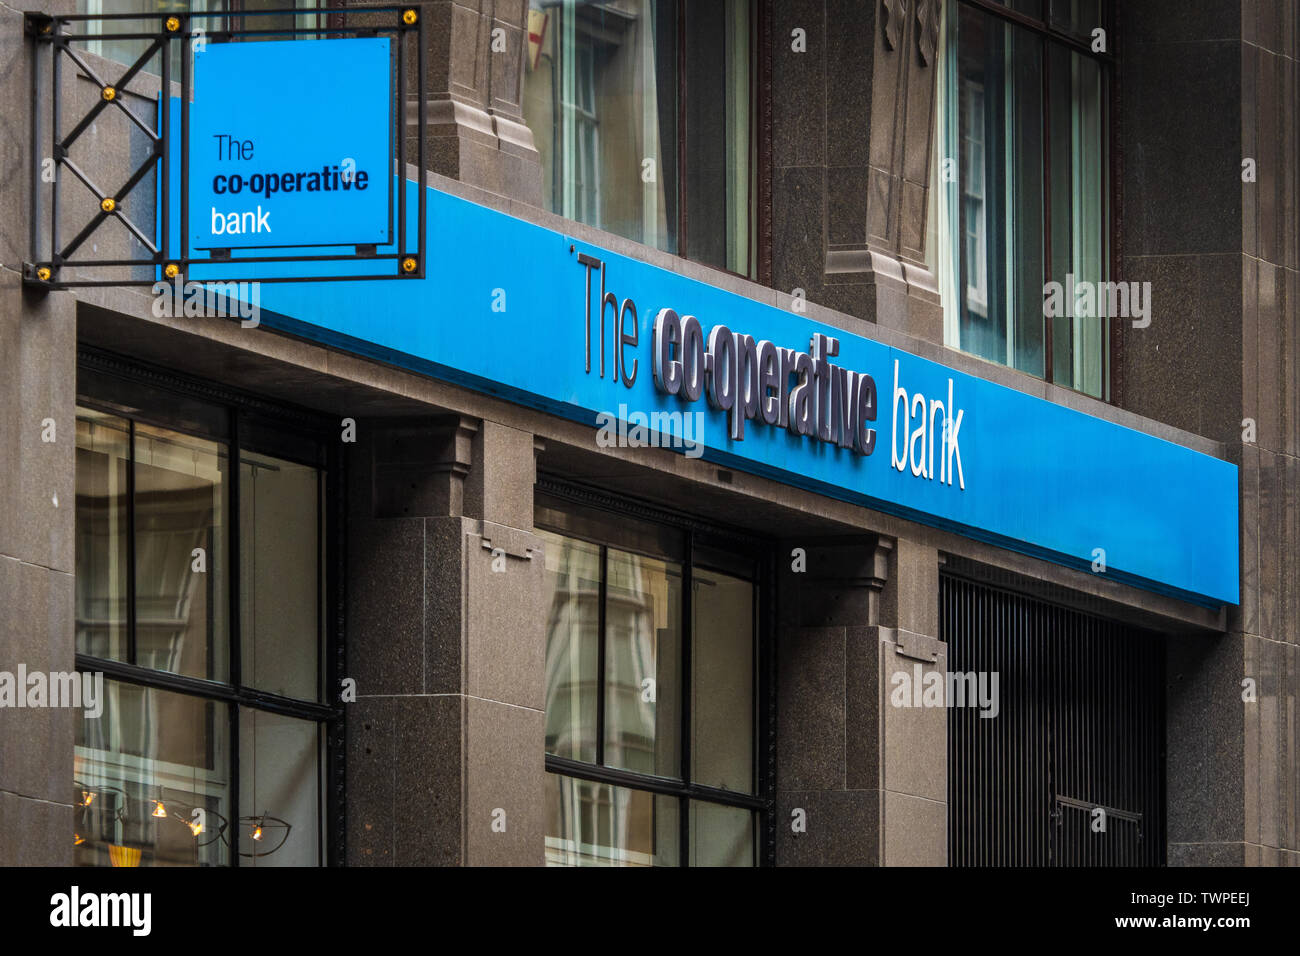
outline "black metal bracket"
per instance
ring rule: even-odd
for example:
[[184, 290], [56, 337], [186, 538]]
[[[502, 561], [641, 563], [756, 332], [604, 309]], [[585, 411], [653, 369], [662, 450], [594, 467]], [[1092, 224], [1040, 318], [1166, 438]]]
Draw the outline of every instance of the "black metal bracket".
[[[318, 7], [248, 11], [199, 11], [56, 15], [28, 11], [24, 16], [24, 30], [31, 43], [32, 100], [35, 120], [31, 156], [31, 256], [23, 265], [23, 283], [40, 291], [99, 286], [151, 286], [160, 280], [185, 280], [192, 267], [241, 266], [238, 276], [206, 275], [200, 282], [294, 282], [424, 278], [427, 247], [425, 41], [424, 2], [370, 6]], [[189, 126], [194, 41], [224, 42], [248, 39], [329, 39], [384, 36], [394, 38], [392, 139], [395, 169], [397, 226], [391, 253], [372, 246], [311, 255], [239, 254], [234, 250], [221, 250], [197, 257], [189, 247]], [[107, 189], [70, 156], [72, 147], [101, 114], [117, 107], [147, 139], [146, 157], [124, 181]], [[418, 129], [414, 160], [417, 168], [416, 243], [408, 246], [407, 158], [408, 64], [416, 64], [415, 94]], [[148, 253], [138, 258], [100, 259], [84, 255], [85, 244], [111, 219], [120, 223]], [[254, 275], [247, 265], [359, 262], [392, 262], [391, 272], [346, 275], [324, 274]], [[114, 79], [94, 66], [94, 58], [77, 44], [103, 39], [145, 41], [145, 50]], [[156, 58], [160, 89], [157, 123], [150, 123], [128, 108], [121, 94]], [[60, 236], [60, 203], [66, 182], [75, 178], [99, 206], [69, 241]], [[99, 87], [100, 97], [65, 132], [63, 70], [67, 65]], [[131, 198], [146, 180], [153, 186], [152, 216], [143, 223], [128, 216]], [[180, 49], [179, 112], [172, 102], [172, 53]], [[179, 165], [179, 231], [171, 227], [172, 181]], [[131, 278], [104, 278], [104, 269], [128, 270]], [[43, 62], [48, 55], [49, 90], [42, 89]], [[104, 32], [106, 26], [131, 20], [123, 32]], [[266, 21], [268, 17], [289, 17], [290, 28]], [[171, 147], [175, 123], [180, 123], [179, 150]], [[316, 26], [297, 26], [305, 16], [316, 20]]]

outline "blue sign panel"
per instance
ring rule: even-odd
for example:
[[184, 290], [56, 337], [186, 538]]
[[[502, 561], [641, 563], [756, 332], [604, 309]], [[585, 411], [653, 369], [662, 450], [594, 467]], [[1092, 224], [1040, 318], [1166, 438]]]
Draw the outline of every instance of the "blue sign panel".
[[189, 241], [193, 249], [223, 249], [385, 244], [391, 242], [392, 98], [389, 37], [333, 40], [209, 43], [194, 52], [194, 101], [190, 113]]
[[426, 280], [266, 285], [260, 292], [264, 324], [592, 425], [592, 444], [665, 444], [684, 453], [1204, 605], [1235, 604], [1239, 600], [1237, 468], [1231, 463], [955, 370], [860, 335], [851, 334], [431, 189]]

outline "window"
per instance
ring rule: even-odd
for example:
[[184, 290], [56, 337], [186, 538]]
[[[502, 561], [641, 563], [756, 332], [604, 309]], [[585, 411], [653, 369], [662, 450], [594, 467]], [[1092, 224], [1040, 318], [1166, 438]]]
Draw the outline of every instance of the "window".
[[[76, 32], [102, 33], [102, 38], [83, 42], [89, 52], [123, 64], [131, 64], [148, 49], [149, 40], [124, 38], [131, 34], [147, 33], [152, 36], [159, 32], [159, 20], [147, 15], [154, 14], [159, 17], [177, 13], [199, 13], [241, 11], [252, 14], [258, 11], [281, 11], [305, 8], [318, 5], [308, 0], [77, 0], [77, 13], [90, 15], [147, 14], [142, 18], [94, 22], [76, 25]], [[227, 26], [238, 26], [242, 19], [244, 28], [261, 30], [312, 29], [322, 25], [318, 14], [271, 13], [267, 15], [243, 17], [237, 19], [196, 17], [194, 25], [210, 34]], [[171, 67], [173, 81], [180, 81], [182, 43], [170, 43]], [[160, 62], [156, 52], [146, 66], [146, 71], [161, 74]], [[269, 36], [268, 39], [286, 39], [286, 36]]]
[[664, 250], [751, 277], [755, 269], [752, 177], [754, 144], [751, 117], [752, 14], [748, 0], [530, 0], [529, 41], [522, 106], [542, 162], [544, 205], [553, 212]]
[[1016, 0], [1000, 12], [983, 3], [952, 0], [945, 5], [937, 80], [938, 89], [929, 254], [941, 290], [946, 344], [1101, 398], [1108, 398], [1108, 316], [1113, 313], [1106, 290], [1109, 251], [1107, 111], [1111, 66], [1107, 52], [1094, 49], [1093, 29], [1108, 27], [1102, 0]]
[[326, 724], [333, 714], [324, 702], [326, 486], [322, 444], [233, 408], [214, 406], [81, 368], [76, 446], [75, 641], [79, 671], [104, 674], [103, 712], [84, 711], [77, 726], [73, 783], [75, 861], [80, 865], [147, 866], [198, 865], [320, 865], [326, 860], [324, 794]]
[[755, 866], [765, 801], [758, 762], [758, 589], [753, 558], [705, 548], [696, 535], [539, 497], [536, 518], [546, 546], [548, 648], [546, 662], [546, 856], [550, 865], [676, 866], [681, 865]]

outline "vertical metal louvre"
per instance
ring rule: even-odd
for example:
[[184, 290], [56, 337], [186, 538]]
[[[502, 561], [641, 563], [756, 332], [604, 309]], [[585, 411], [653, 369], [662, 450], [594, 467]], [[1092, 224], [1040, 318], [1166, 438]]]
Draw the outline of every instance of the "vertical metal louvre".
[[1159, 635], [947, 573], [940, 580], [941, 637], [946, 643], [949, 672], [998, 675], [998, 714], [982, 718], [979, 706], [948, 707], [948, 857], [952, 866], [1159, 866], [1165, 862], [1164, 785], [1164, 642]]

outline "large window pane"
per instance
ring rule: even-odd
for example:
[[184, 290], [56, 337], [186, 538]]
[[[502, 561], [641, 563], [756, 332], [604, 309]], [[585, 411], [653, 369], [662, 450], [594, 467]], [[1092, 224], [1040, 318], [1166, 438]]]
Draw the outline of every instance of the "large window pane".
[[1071, 305], [1053, 318], [1054, 380], [1101, 397], [1109, 301], [1105, 296], [1090, 295], [1085, 300], [1071, 294], [1077, 289], [1097, 290], [1106, 279], [1107, 186], [1102, 118], [1104, 89], [1102, 69], [1096, 61], [1060, 46], [1050, 47], [1051, 124], [1051, 163], [1052, 279], [1060, 284]]
[[591, 763], [596, 760], [596, 748], [599, 622], [600, 618], [600, 548], [584, 542], [539, 531], [546, 543], [547, 631], [546, 686], [546, 752]]
[[321, 742], [317, 723], [244, 708], [240, 709], [240, 800], [242, 819], [239, 831], [241, 865], [272, 866], [315, 866], [321, 864]]
[[679, 799], [548, 773], [546, 783], [546, 856], [548, 865], [569, 866], [675, 866], [679, 860]]
[[320, 640], [319, 471], [313, 467], [243, 451], [240, 469], [240, 538], [241, 680], [244, 685], [284, 696], [318, 700], [318, 664]]
[[215, 680], [228, 680], [227, 499], [228, 459], [226, 445], [138, 423], [135, 430], [135, 523], [136, 663], [144, 667]]
[[600, 4], [563, 0], [552, 4], [533, 3], [534, 17], [544, 21], [542, 49], [535, 61], [531, 60], [525, 80], [523, 108], [542, 162], [546, 207], [562, 215], [665, 250], [676, 251], [676, 211], [673, 178], [661, 174], [675, 167], [675, 4], [650, 0], [625, 0]]
[[714, 0], [686, 4], [686, 78], [688, 121], [686, 143], [686, 256], [742, 274], [750, 274], [751, 199], [750, 192], [751, 137], [750, 132], [750, 29], [748, 0]]
[[[118, 39], [122, 34], [161, 32], [162, 17], [174, 13], [214, 11], [221, 9], [220, 0], [78, 0], [76, 12], [86, 14], [108, 14], [151, 13], [157, 15], [145, 18], [105, 21], [100, 23], [78, 24], [76, 32], [103, 32], [103, 38], [81, 43], [89, 52], [123, 64], [132, 63], [146, 51], [150, 41], [141, 39]], [[183, 42], [173, 42], [167, 48], [170, 52], [173, 81], [179, 81], [181, 68], [181, 55], [187, 48]], [[160, 55], [156, 51], [146, 66], [146, 72], [161, 74], [162, 67]], [[195, 23], [213, 32], [204, 19]]]
[[753, 585], [745, 580], [698, 568], [694, 573], [692, 645], [691, 649], [692, 779], [695, 783], [740, 792], [754, 792], [754, 658]]
[[607, 553], [605, 765], [664, 776], [680, 777], [679, 755], [678, 664], [680, 652], [681, 571], [678, 565], [611, 549]]
[[[1108, 279], [1107, 74], [1104, 62], [963, 2], [945, 6], [937, 71], [937, 115], [927, 260], [934, 269], [944, 307], [945, 343], [1101, 398], [1107, 394], [1107, 304], [1092, 295]], [[1079, 0], [1052, 1], [1051, 26], [1087, 37], [1096, 23], [1100, 5]], [[1081, 310], [1072, 292], [1086, 288]]]
[[128, 471], [130, 464], [130, 425], [126, 420], [87, 409], [78, 409], [76, 440], [76, 650], [80, 653], [125, 661], [128, 655]]
[[1043, 262], [1042, 40], [1031, 33], [960, 4], [959, 80], [961, 217], [963, 305], [959, 344], [962, 349], [1040, 376], [1044, 375]]
[[74, 764], [74, 823], [75, 861], [78, 865], [123, 866], [219, 865], [229, 862], [228, 835], [232, 825], [229, 783], [228, 706], [219, 702], [106, 680], [103, 711], [96, 719], [83, 711], [78, 720]]
[[690, 839], [690, 866], [751, 867], [755, 865], [755, 815], [748, 810], [699, 801], [691, 801], [689, 825]]
[[748, 275], [754, 271], [750, 43], [752, 29], [749, 0], [610, 0], [598, 3], [587, 0], [530, 0], [529, 33], [540, 41], [527, 63], [522, 100], [524, 118], [531, 129], [542, 166], [544, 202], [548, 210], [660, 249]]

